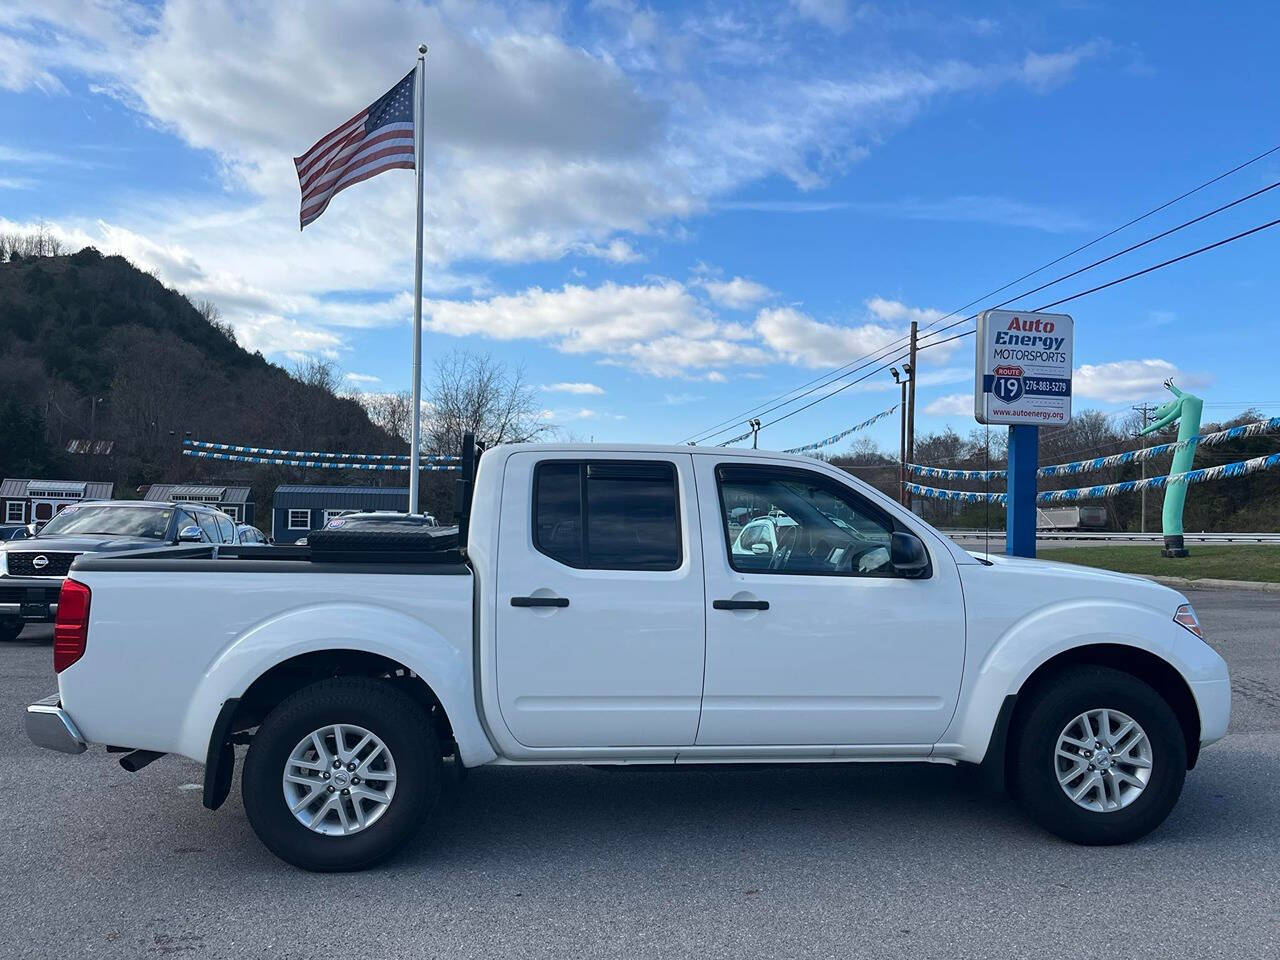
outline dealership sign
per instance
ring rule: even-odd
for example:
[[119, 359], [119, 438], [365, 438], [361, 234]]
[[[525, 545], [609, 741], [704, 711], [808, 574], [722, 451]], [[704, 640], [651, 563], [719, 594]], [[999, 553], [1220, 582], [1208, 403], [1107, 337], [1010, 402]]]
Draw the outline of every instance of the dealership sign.
[[1067, 315], [989, 310], [979, 316], [977, 330], [975, 384], [975, 416], [980, 423], [1007, 424], [1063, 425], [1071, 420], [1071, 384], [1073, 353], [1073, 319]]

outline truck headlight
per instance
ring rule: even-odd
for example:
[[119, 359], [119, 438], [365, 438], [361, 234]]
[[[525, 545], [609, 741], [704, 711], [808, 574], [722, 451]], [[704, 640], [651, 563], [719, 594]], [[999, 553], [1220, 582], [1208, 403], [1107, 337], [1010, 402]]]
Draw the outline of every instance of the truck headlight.
[[1176, 610], [1173, 620], [1203, 640], [1204, 636], [1193, 607], [1189, 604], [1182, 604]]

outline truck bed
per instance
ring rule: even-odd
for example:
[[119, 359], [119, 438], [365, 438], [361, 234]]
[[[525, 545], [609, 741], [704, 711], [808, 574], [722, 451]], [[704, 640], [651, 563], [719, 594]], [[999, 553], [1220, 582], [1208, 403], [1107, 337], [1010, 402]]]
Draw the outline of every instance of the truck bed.
[[469, 699], [458, 707], [461, 716], [476, 714], [471, 698], [473, 587], [471, 570], [456, 550], [412, 553], [397, 561], [319, 561], [310, 547], [196, 545], [144, 551], [114, 558], [83, 557], [73, 565], [70, 577], [90, 587], [90, 631], [83, 657], [58, 676], [62, 704], [74, 716], [84, 718], [81, 729], [88, 741], [179, 754], [203, 762], [214, 721], [227, 699], [242, 696], [249, 685], [278, 662], [318, 651], [355, 650], [384, 656], [418, 673], [447, 677], [451, 689], [465, 691]]

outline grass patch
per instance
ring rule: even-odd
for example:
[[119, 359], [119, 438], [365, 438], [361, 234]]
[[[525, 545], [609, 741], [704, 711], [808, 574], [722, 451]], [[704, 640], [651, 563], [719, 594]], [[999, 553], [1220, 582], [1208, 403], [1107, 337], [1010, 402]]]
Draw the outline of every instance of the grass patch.
[[1042, 544], [1037, 554], [1041, 559], [1054, 560], [1126, 573], [1173, 576], [1195, 579], [1207, 578], [1267, 582], [1280, 582], [1280, 546], [1253, 544], [1233, 546], [1189, 543], [1190, 556], [1182, 559], [1163, 558], [1160, 554], [1160, 546], [1156, 544], [1046, 548]]

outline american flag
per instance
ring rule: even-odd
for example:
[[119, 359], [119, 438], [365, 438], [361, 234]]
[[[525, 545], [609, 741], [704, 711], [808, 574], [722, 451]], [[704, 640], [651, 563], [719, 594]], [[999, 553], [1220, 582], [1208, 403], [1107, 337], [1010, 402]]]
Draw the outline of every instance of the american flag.
[[414, 169], [414, 87], [415, 71], [410, 71], [403, 79], [366, 109], [323, 137], [301, 156], [294, 158], [301, 189], [300, 227], [304, 228], [324, 212], [333, 196], [347, 187], [393, 168]]

